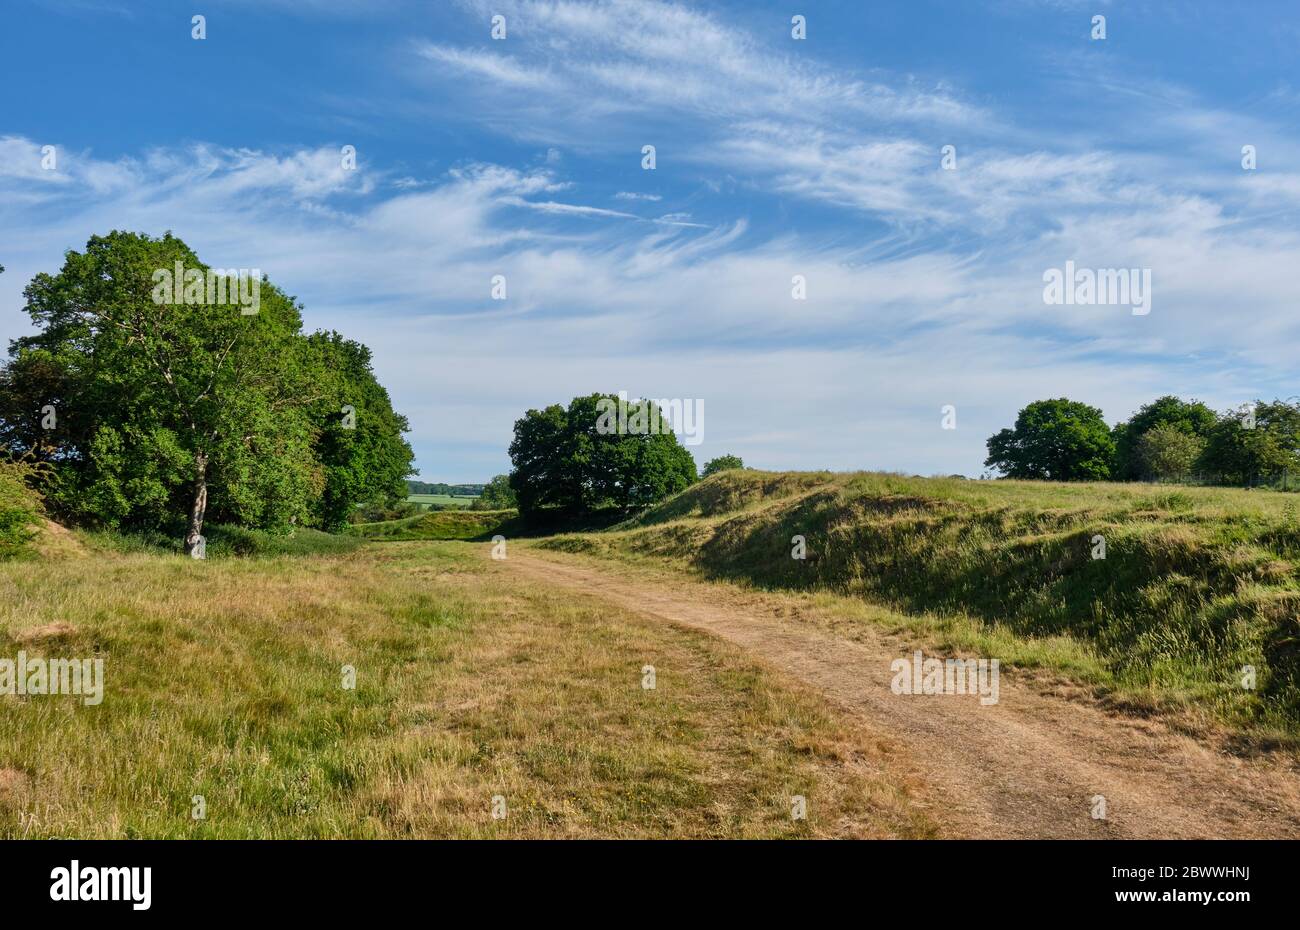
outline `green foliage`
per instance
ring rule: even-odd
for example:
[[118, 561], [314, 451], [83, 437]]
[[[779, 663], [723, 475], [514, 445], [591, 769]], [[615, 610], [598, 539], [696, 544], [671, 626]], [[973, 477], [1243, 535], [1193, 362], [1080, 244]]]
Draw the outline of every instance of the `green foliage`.
[[510, 484], [509, 475], [496, 475], [483, 488], [482, 493], [471, 507], [476, 510], [496, 510], [515, 509], [518, 505], [517, 496]]
[[[196, 302], [157, 302], [156, 272], [175, 268], [209, 270], [180, 239], [117, 232], [91, 238], [84, 252], [69, 251], [59, 274], [38, 274], [25, 290], [26, 311], [39, 332], [13, 341], [0, 381], [0, 444], [50, 464], [47, 494], [52, 509], [78, 521], [108, 527], [155, 530], [194, 510], [198, 519], [279, 530], [295, 525], [338, 527], [358, 500], [379, 495], [402, 496], [412, 454], [401, 435], [406, 426], [371, 373], [369, 350], [330, 332], [303, 337], [300, 305], [265, 279], [260, 282], [258, 312], [244, 315], [236, 302], [213, 300], [201, 286]], [[340, 409], [345, 402], [356, 408], [356, 429], [345, 430]], [[41, 421], [44, 407], [54, 407], [58, 422], [52, 429]], [[195, 503], [203, 490], [207, 512]]]
[[[362, 545], [362, 541], [350, 535], [329, 533], [307, 528], [299, 528], [289, 533], [277, 532], [209, 522], [205, 525], [206, 557], [209, 561], [228, 558], [292, 556], [299, 557], [339, 555], [354, 551]], [[102, 529], [81, 531], [80, 536], [95, 548], [128, 554], [176, 555], [184, 552], [179, 527], [175, 525], [164, 529], [140, 530]]]
[[1195, 466], [1206, 443], [1199, 436], [1168, 423], [1161, 423], [1140, 434], [1132, 453], [1138, 476], [1148, 480], [1171, 480], [1186, 477]]
[[530, 410], [515, 424], [510, 453], [514, 469], [509, 480], [525, 516], [550, 507], [570, 513], [584, 513], [606, 507], [627, 508], [647, 506], [688, 486], [696, 480], [695, 460], [670, 431], [653, 428], [660, 418], [658, 407], [650, 400], [628, 403], [626, 429], [617, 425], [613, 412], [620, 400], [613, 395], [594, 394], [573, 399], [567, 409], [556, 404], [541, 410]]
[[334, 534], [301, 527], [289, 535], [251, 528], [211, 524], [206, 531], [208, 557], [228, 555], [254, 557], [338, 555], [356, 550], [362, 543], [355, 538], [342, 534]]
[[1218, 419], [1214, 411], [1197, 400], [1184, 401], [1174, 395], [1165, 395], [1143, 406], [1127, 421], [1114, 427], [1115, 451], [1113, 477], [1119, 480], [1138, 480], [1150, 474], [1139, 454], [1139, 445], [1144, 435], [1157, 426], [1171, 427], [1189, 436], [1205, 439], [1214, 427]]
[[478, 496], [456, 496], [441, 494], [412, 494], [407, 497], [406, 502], [420, 508], [432, 510], [473, 508], [479, 501]]
[[[316, 452], [324, 472], [324, 488], [312, 507], [316, 525], [335, 531], [346, 525], [358, 500], [397, 502], [407, 496], [406, 476], [411, 473], [412, 450], [401, 435], [409, 430], [408, 420], [394, 411], [387, 391], [378, 383], [371, 366], [371, 350], [334, 332], [317, 332], [305, 338], [305, 349], [316, 378], [320, 396], [310, 414], [317, 427]], [[344, 407], [352, 407], [353, 417], [344, 414]]]
[[1114, 441], [1099, 409], [1082, 403], [1060, 398], [1033, 402], [1020, 411], [1014, 429], [1004, 429], [987, 441], [989, 455], [984, 464], [1012, 478], [1060, 480], [1103, 480], [1109, 477]]
[[1227, 412], [1210, 432], [1198, 464], [1203, 470], [1217, 474], [1226, 483], [1249, 484], [1281, 471], [1300, 472], [1300, 405], [1276, 399], [1273, 403], [1258, 402], [1250, 413]]
[[706, 463], [700, 476], [705, 478], [722, 471], [732, 469], [741, 469], [745, 467], [742, 458], [731, 454], [726, 454], [715, 458]]
[[11, 462], [0, 462], [0, 560], [30, 553], [30, 544], [34, 539], [43, 517], [43, 512], [40, 497], [31, 487], [32, 468], [26, 464]]

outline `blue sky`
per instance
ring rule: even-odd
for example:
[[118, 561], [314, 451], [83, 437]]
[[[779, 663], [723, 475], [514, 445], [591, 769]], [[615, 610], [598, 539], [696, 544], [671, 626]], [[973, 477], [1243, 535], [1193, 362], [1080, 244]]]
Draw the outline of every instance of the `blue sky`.
[[[27, 331], [20, 290], [35, 272], [58, 269], [64, 251], [112, 228], [181, 235], [213, 267], [257, 267], [305, 304], [309, 328], [334, 328], [373, 347], [378, 374], [410, 421], [421, 478], [472, 482], [507, 470], [511, 423], [525, 410], [596, 390], [704, 401], [704, 443], [691, 448], [699, 461], [730, 451], [756, 466], [980, 474], [985, 440], [1031, 399], [1063, 395], [1101, 407], [1112, 423], [1162, 392], [1194, 396], [1221, 408], [1295, 393], [1300, 328], [1299, 9], [1292, 3], [1077, 3], [1061, 0], [860, 3], [462, 2], [116, 2], [16, 0], [5, 5], [0, 41], [0, 339]], [[1134, 316], [1126, 306], [1044, 304], [1043, 273], [1070, 260], [1089, 268], [1151, 268], [1152, 312]], [[508, 299], [490, 299], [494, 274], [506, 276]], [[807, 17], [807, 39], [791, 39], [792, 15]], [[1242, 146], [1256, 146], [1258, 169], [1242, 170]], [[206, 16], [207, 39], [191, 39], [193, 14]], [[941, 429], [941, 407], [956, 407], [957, 429]], [[942, 146], [956, 146], [956, 169], [940, 168]], [[807, 300], [791, 299], [792, 276], [807, 280]], [[490, 38], [492, 15], [505, 16], [506, 39]], [[641, 169], [645, 144], [656, 146], [656, 170]], [[356, 147], [357, 170], [342, 167], [342, 146]], [[1089, 37], [1096, 14], [1106, 16], [1106, 39]], [[41, 168], [44, 145], [55, 145], [57, 168]]]

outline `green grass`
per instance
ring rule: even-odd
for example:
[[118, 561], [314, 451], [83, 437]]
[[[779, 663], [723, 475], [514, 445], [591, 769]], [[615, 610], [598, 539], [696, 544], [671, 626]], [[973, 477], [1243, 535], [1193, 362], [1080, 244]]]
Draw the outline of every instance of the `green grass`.
[[[150, 838], [812, 836], [928, 836], [934, 824], [912, 803], [907, 785], [886, 772], [877, 743], [826, 702], [714, 641], [522, 579], [465, 542], [413, 542], [323, 556], [198, 561], [151, 551], [86, 550], [80, 557], [0, 564], [0, 656], [102, 657], [104, 702], [90, 708], [75, 696], [0, 696], [0, 837]], [[808, 820], [790, 819], [790, 796], [808, 797]], [[657, 689], [641, 688], [643, 665], [658, 667]], [[504, 821], [490, 814], [496, 794], [508, 804]], [[203, 796], [207, 816], [193, 819], [193, 796]], [[343, 666], [355, 668], [355, 688], [344, 687]]]
[[[710, 578], [738, 581], [761, 588], [826, 592], [858, 598], [912, 615], [917, 626], [959, 628], [995, 657], [1010, 650], [1024, 663], [1061, 667], [1115, 692], [1120, 699], [1207, 712], [1233, 726], [1294, 736], [1300, 728], [1300, 520], [1295, 496], [1238, 489], [911, 478], [877, 473], [776, 473], [732, 471], [705, 481], [609, 532], [559, 537], [545, 545], [619, 557], [651, 557], [687, 566]], [[807, 538], [807, 560], [790, 557], [795, 534]], [[1092, 559], [1094, 535], [1105, 537], [1106, 559]], [[1243, 667], [1255, 667], [1256, 688], [1242, 687]]]
[[[92, 708], [71, 697], [0, 697], [0, 836], [169, 837], [640, 836], [926, 836], [935, 830], [867, 738], [827, 703], [709, 637], [650, 622], [601, 601], [522, 580], [473, 541], [512, 534], [516, 513], [455, 510], [354, 527], [345, 537], [300, 530], [291, 537], [209, 526], [209, 562], [186, 559], [174, 538], [67, 533], [60, 556], [0, 563], [0, 656], [102, 657], [105, 670], [105, 703]], [[959, 481], [871, 474], [725, 472], [607, 531], [560, 535], [536, 544], [640, 564], [670, 584], [677, 570], [773, 592], [762, 597], [811, 605], [807, 618], [850, 636], [855, 624], [870, 624], [1088, 682], [1120, 702], [1202, 715], [1256, 740], [1296, 742], [1300, 667], [1300, 520], [1293, 495], [1206, 488]], [[809, 821], [790, 821], [788, 798], [809, 797]], [[489, 810], [493, 794], [506, 796], [511, 814], [495, 822]], [[638, 687], [643, 664], [659, 669], [656, 692]], [[789, 558], [796, 533], [807, 537], [808, 559]], [[1240, 687], [1240, 667], [1257, 668], [1257, 689]], [[194, 794], [206, 798], [207, 818], [190, 819]], [[1107, 541], [1106, 560], [1090, 558], [1095, 533]], [[340, 686], [344, 664], [357, 669], [357, 689]]]

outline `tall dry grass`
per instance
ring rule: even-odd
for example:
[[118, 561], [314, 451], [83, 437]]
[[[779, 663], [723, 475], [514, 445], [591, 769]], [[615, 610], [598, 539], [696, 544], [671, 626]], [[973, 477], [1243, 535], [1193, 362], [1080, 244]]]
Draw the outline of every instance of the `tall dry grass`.
[[[913, 806], [908, 787], [879, 772], [877, 745], [825, 703], [714, 641], [521, 582], [476, 543], [430, 542], [377, 545], [330, 556], [210, 560], [106, 549], [91, 539], [82, 557], [0, 565], [0, 656], [101, 657], [106, 671], [104, 703], [90, 708], [74, 696], [0, 697], [0, 836], [132, 837], [925, 836], [934, 828]], [[808, 797], [808, 820], [791, 819], [790, 797]], [[658, 670], [655, 690], [641, 688], [645, 664]], [[506, 819], [492, 819], [493, 796], [505, 798]], [[343, 666], [355, 667], [355, 691], [343, 688]], [[204, 799], [205, 818], [192, 818], [196, 795]]]

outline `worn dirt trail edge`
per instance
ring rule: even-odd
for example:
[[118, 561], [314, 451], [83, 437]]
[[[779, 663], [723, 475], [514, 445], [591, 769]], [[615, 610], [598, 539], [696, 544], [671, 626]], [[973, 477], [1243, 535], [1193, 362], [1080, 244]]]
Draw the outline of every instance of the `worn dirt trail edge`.
[[[1300, 837], [1300, 777], [1283, 761], [1245, 760], [1215, 751], [1156, 722], [1116, 717], [1089, 705], [1042, 693], [1002, 675], [998, 705], [982, 707], [975, 696], [898, 696], [890, 692], [890, 661], [903, 655], [898, 645], [868, 631], [864, 642], [846, 640], [800, 623], [708, 601], [707, 586], [686, 580], [675, 590], [597, 567], [579, 558], [513, 548], [504, 569], [683, 627], [705, 631], [732, 644], [863, 716], [868, 728], [903, 745], [911, 773], [920, 775], [934, 801], [933, 815], [949, 836], [1072, 838]], [[1107, 820], [1094, 820], [1090, 813], [1095, 794], [1106, 798]]]

